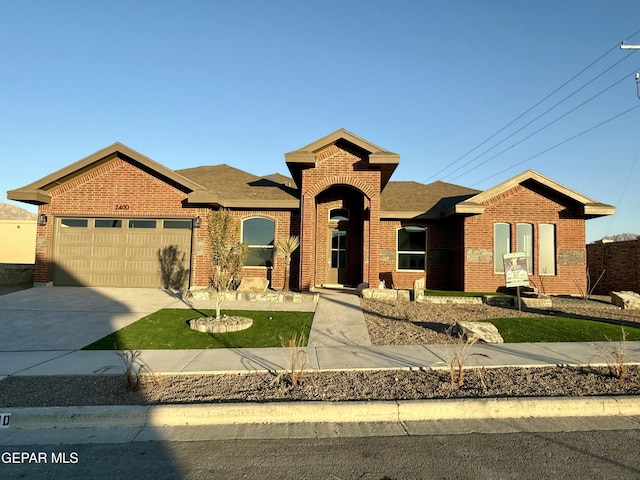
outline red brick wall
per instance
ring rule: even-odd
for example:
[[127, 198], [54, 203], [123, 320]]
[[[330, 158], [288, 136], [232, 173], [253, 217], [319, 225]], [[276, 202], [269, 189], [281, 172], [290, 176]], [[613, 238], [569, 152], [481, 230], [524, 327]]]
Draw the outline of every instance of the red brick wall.
[[[585, 241], [585, 220], [574, 213], [573, 207], [568, 201], [554, 197], [550, 194], [541, 190], [535, 191], [535, 187], [528, 188], [518, 185], [485, 203], [485, 212], [481, 215], [467, 217], [464, 221], [465, 250], [464, 289], [468, 291], [494, 291], [504, 285], [504, 274], [494, 274], [493, 257], [493, 227], [495, 223], [502, 222], [511, 224], [511, 251], [515, 251], [517, 243], [516, 232], [516, 224], [521, 223], [533, 224], [534, 250], [534, 273], [530, 277], [531, 283], [542, 293], [550, 294], [577, 293], [585, 287], [585, 264], [586, 260]], [[540, 276], [538, 268], [538, 226], [543, 223], [556, 225], [556, 276]], [[489, 253], [488, 257], [477, 259]]]
[[[454, 264], [455, 239], [453, 235], [453, 225], [451, 221], [430, 222], [410, 220], [394, 220], [386, 219], [380, 222], [380, 277], [385, 280], [386, 286], [405, 289], [411, 289], [415, 280], [424, 278], [426, 288], [443, 290], [456, 288], [456, 274]], [[401, 228], [415, 226], [426, 228], [427, 233], [426, 272], [397, 270], [397, 231]]]
[[363, 219], [362, 264], [362, 282], [378, 282], [378, 242], [372, 239], [379, 239], [380, 171], [371, 170], [366, 156], [344, 145], [332, 145], [316, 154], [316, 167], [303, 170], [301, 184], [301, 233], [302, 243], [301, 248], [302, 262], [300, 276], [300, 286], [303, 291], [315, 286], [321, 285], [325, 277], [327, 264], [326, 249], [326, 234], [328, 227], [328, 206], [321, 203], [322, 207], [317, 209], [317, 199], [318, 195], [336, 185], [349, 186], [363, 194], [363, 209], [369, 209], [369, 219]]
[[[587, 261], [589, 270], [590, 284], [594, 294], [608, 295], [610, 291], [634, 291], [640, 294], [640, 240], [603, 243], [596, 243], [587, 245]], [[596, 283], [603, 272], [602, 278]]]

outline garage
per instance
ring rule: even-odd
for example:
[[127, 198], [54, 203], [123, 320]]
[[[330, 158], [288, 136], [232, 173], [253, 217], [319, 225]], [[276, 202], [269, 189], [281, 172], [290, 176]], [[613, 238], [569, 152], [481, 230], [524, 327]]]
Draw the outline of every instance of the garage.
[[190, 267], [192, 236], [192, 220], [175, 218], [168, 219], [148, 218], [87, 218], [67, 216], [55, 218], [52, 263], [53, 268], [52, 279], [55, 286], [101, 286], [155, 288], [163, 288], [163, 279], [170, 277], [187, 286]]

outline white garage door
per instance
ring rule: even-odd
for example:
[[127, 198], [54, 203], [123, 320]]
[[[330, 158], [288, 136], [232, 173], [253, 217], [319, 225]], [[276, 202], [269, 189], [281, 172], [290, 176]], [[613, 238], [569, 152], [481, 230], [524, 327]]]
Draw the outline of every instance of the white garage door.
[[75, 286], [105, 286], [159, 288], [164, 287], [163, 280], [171, 276], [175, 279], [181, 268], [183, 272], [190, 269], [192, 229], [192, 221], [188, 219], [152, 219], [56, 217], [52, 259], [54, 285]]

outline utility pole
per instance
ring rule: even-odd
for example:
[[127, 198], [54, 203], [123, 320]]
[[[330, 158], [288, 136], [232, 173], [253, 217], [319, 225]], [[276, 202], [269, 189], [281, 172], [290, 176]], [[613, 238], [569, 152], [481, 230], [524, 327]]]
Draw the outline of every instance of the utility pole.
[[[640, 45], [629, 45], [622, 41], [620, 48], [623, 49], [637, 50], [640, 49]], [[637, 86], [637, 93], [639, 99], [640, 97], [640, 73], [636, 73], [635, 78]]]

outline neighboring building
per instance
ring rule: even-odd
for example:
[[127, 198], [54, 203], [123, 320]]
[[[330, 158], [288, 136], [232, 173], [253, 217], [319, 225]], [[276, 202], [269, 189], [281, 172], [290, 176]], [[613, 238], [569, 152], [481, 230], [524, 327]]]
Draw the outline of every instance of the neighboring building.
[[35, 257], [36, 223], [36, 214], [27, 211], [18, 207], [4, 203], [0, 203], [0, 264], [33, 264]]
[[281, 238], [299, 234], [302, 243], [292, 265], [292, 288], [304, 291], [323, 285], [357, 285], [364, 282], [376, 286], [381, 278], [390, 286], [409, 289], [417, 278], [425, 278], [427, 288], [493, 292], [505, 284], [501, 256], [508, 251], [526, 251], [533, 284], [546, 293], [577, 293], [585, 284], [585, 220], [615, 213], [613, 207], [599, 203], [531, 170], [483, 192], [439, 181], [426, 185], [409, 181], [390, 181], [400, 157], [342, 129], [284, 156], [292, 178], [277, 174], [259, 177], [226, 165], [208, 166], [173, 171], [119, 143], [108, 147], [20, 189], [8, 191], [8, 198], [39, 205], [35, 280], [36, 284], [145, 287], [159, 287], [158, 249], [171, 246], [185, 254], [191, 289], [208, 285], [211, 270], [207, 246], [206, 214], [209, 209], [228, 208], [241, 225], [241, 240], [250, 246], [242, 275], [268, 277], [273, 288], [281, 289], [284, 281], [284, 260], [272, 254], [274, 245]]

